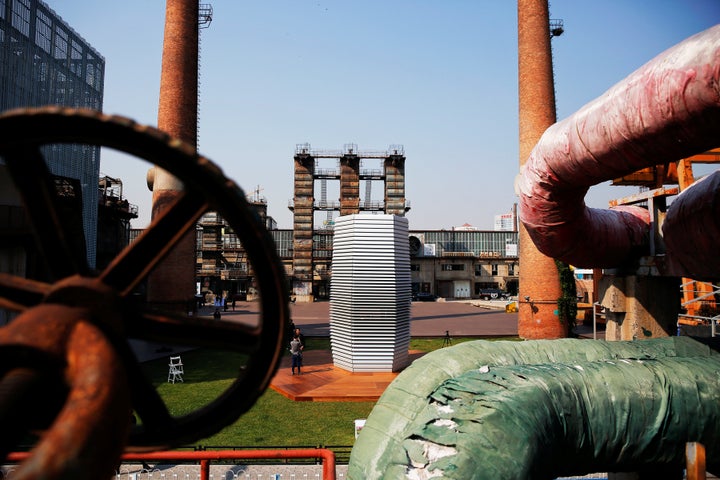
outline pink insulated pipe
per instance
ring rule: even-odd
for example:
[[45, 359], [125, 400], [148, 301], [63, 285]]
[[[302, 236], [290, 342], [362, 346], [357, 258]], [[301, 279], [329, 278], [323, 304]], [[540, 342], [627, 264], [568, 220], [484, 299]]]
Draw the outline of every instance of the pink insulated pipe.
[[666, 219], [662, 226], [666, 247], [665, 273], [677, 276], [684, 276], [699, 280], [714, 280], [720, 276], [720, 255], [716, 254], [720, 237], [720, 170], [712, 174], [700, 180], [684, 191], [674, 200], [667, 212]]
[[630, 206], [602, 209], [587, 208], [583, 200], [589, 187], [651, 166], [669, 163], [717, 147], [720, 142], [720, 24], [691, 37], [661, 54], [568, 118], [549, 127], [534, 148], [516, 180], [520, 218], [539, 251], [550, 257], [581, 267], [609, 268], [619, 266], [634, 256], [647, 253], [650, 216], [645, 208]]

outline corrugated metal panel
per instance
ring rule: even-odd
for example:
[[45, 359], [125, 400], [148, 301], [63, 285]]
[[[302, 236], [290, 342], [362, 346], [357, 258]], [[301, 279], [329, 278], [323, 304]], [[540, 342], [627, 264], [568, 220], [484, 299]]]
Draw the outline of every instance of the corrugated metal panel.
[[397, 371], [407, 366], [410, 335], [410, 264], [408, 234], [408, 222], [406, 218], [392, 215], [374, 215], [358, 214], [340, 217], [336, 220], [333, 247], [333, 273], [331, 283], [330, 324], [333, 358], [336, 366], [353, 372], [382, 371]]

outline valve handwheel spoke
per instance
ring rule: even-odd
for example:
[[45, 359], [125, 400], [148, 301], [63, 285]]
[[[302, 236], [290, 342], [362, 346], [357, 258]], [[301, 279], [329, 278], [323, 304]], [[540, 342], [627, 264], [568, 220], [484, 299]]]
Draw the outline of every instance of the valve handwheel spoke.
[[39, 304], [50, 289], [50, 285], [46, 283], [20, 277], [0, 272], [0, 307], [12, 311], [22, 311], [32, 306]]
[[99, 277], [103, 282], [113, 287], [124, 296], [130, 294], [133, 288], [138, 285], [157, 264], [194, 225], [196, 220], [208, 209], [207, 203], [198, 193], [192, 192], [183, 194], [158, 217], [151, 224], [139, 238], [116, 257]]
[[[219, 167], [197, 153], [193, 147], [173, 139], [154, 128], [138, 125], [128, 119], [86, 110], [46, 107], [5, 112], [0, 116], [0, 152], [20, 193], [31, 223], [39, 240], [41, 253], [48, 262], [52, 279], [48, 283], [0, 273], [0, 307], [18, 311], [31, 317], [34, 311], [44, 312], [43, 305], [58, 305], [61, 310], [85, 312], [82, 322], [95, 322], [125, 367], [133, 407], [143, 422], [130, 434], [130, 446], [173, 447], [211, 435], [243, 414], [266, 389], [280, 362], [289, 318], [289, 307], [283, 268], [271, 237], [248, 204], [244, 192], [223, 174]], [[53, 178], [40, 153], [40, 147], [55, 143], [92, 145], [112, 148], [135, 156], [165, 170], [183, 182], [185, 189], [151, 224], [133, 244], [127, 247], [100, 273], [90, 273], [86, 266], [85, 252], [80, 252], [72, 239], [78, 234], [55, 205], [57, 194]], [[260, 318], [256, 325], [189, 317], [129, 301], [133, 291], [167, 255], [182, 237], [193, 231], [198, 218], [209, 210], [218, 212], [238, 236], [252, 266], [260, 294]], [[247, 353], [248, 358], [232, 385], [215, 400], [192, 413], [177, 417], [172, 416], [151, 383], [145, 378], [126, 338], [160, 341], [168, 344], [211, 347]], [[13, 322], [0, 329], [0, 353], [4, 347], [2, 330], [14, 327]]]
[[170, 343], [183, 343], [191, 339], [195, 345], [204, 345], [233, 350], [243, 353], [254, 353], [259, 347], [262, 332], [261, 328], [233, 322], [220, 322], [216, 320], [199, 317], [188, 317], [170, 312], [147, 311], [142, 314], [126, 321], [125, 325], [128, 336], [135, 338], [143, 338]]

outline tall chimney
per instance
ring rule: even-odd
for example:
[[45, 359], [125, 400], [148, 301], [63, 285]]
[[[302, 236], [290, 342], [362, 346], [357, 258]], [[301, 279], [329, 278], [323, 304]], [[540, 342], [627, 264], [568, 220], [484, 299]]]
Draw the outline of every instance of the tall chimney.
[[[198, 0], [167, 0], [158, 117], [158, 128], [187, 143], [196, 146], [197, 140], [197, 128], [199, 5]], [[195, 231], [191, 229], [148, 279], [148, 303], [177, 312], [186, 311], [195, 294], [194, 280], [195, 276]], [[182, 182], [162, 169], [155, 167], [149, 173], [149, 183], [153, 192], [152, 213], [153, 218], [165, 210], [183, 191]]]
[[[519, 151], [521, 168], [544, 131], [556, 121], [555, 103], [548, 0], [518, 0], [519, 107]], [[567, 325], [562, 324], [557, 313], [557, 300], [562, 296], [558, 271], [554, 260], [539, 252], [530, 238], [524, 226], [519, 224], [519, 289], [518, 332], [520, 337], [526, 339], [547, 339], [567, 337]]]

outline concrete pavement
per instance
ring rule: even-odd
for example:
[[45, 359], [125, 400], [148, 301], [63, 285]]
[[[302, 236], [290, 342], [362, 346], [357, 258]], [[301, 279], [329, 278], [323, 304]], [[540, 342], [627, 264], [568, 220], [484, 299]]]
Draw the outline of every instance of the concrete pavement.
[[[505, 302], [500, 300], [494, 301], [481, 301], [458, 301], [412, 302], [411, 313], [411, 336], [418, 337], [444, 336], [447, 330], [451, 336], [471, 336], [484, 337], [517, 336], [517, 313], [505, 313]], [[296, 303], [291, 306], [291, 315], [295, 324], [302, 329], [304, 335], [313, 336], [329, 336], [330, 302], [315, 302], [313, 303]]]

